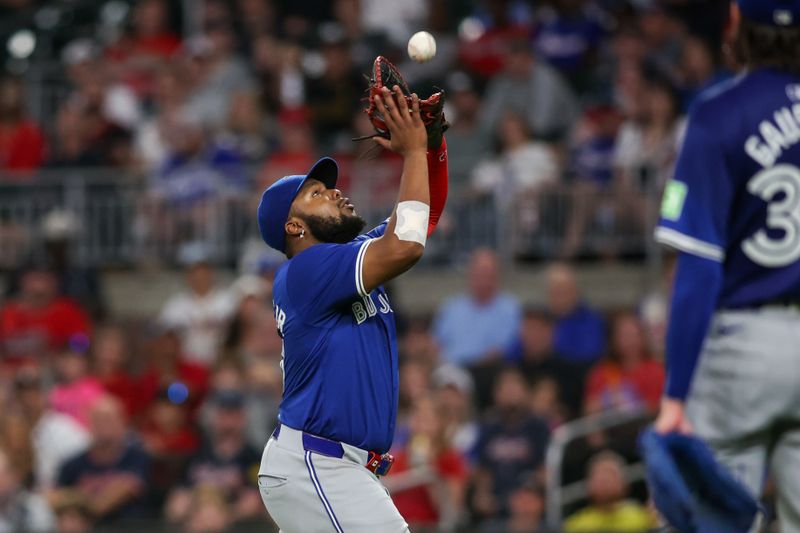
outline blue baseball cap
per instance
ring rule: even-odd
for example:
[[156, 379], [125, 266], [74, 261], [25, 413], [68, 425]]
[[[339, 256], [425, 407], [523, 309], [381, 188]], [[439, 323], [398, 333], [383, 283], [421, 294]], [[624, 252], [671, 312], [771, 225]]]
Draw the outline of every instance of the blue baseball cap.
[[262, 238], [267, 245], [285, 254], [286, 236], [284, 227], [293, 201], [306, 181], [311, 178], [320, 181], [329, 189], [334, 188], [338, 178], [338, 165], [332, 158], [324, 157], [315, 163], [306, 175], [297, 175], [285, 176], [274, 183], [264, 191], [257, 212], [258, 225]]
[[757, 23], [772, 26], [785, 27], [800, 26], [800, 0], [737, 0], [738, 5], [742, 15], [747, 18]]

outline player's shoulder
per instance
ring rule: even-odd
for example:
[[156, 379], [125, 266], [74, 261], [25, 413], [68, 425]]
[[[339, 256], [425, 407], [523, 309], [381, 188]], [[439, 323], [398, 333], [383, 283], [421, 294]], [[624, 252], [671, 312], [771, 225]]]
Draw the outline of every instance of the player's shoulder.
[[747, 74], [741, 74], [722, 81], [703, 91], [692, 104], [689, 110], [690, 120], [694, 123], [707, 123], [718, 127], [719, 123], [731, 117], [731, 111], [749, 90], [751, 79]]

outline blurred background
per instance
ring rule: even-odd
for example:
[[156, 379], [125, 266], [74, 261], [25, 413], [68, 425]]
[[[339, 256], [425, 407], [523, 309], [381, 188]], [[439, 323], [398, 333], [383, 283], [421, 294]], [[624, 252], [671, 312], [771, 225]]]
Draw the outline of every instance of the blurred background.
[[[303, 173], [323, 154], [340, 162], [340, 186], [371, 223], [381, 222], [393, 207], [402, 161], [370, 143], [350, 140], [373, 131], [362, 109], [371, 62], [379, 53], [395, 61], [417, 93], [446, 90], [450, 179], [448, 206], [420, 264], [389, 287], [401, 334], [400, 414], [393, 452], [399, 460], [385, 482], [413, 532], [638, 532], [657, 525], [648, 503], [635, 436], [657, 410], [664, 377], [662, 355], [670, 282], [669, 258], [651, 240], [663, 185], [670, 176], [689, 106], [700, 91], [732, 75], [735, 65], [721, 52], [727, 0], [0, 0], [0, 469], [0, 531], [206, 531], [272, 531], [255, 483], [262, 449], [275, 424], [281, 392], [280, 345], [271, 308], [272, 276], [283, 260], [259, 241], [254, 212], [262, 190], [283, 175]], [[429, 64], [411, 63], [404, 52], [408, 37], [422, 28], [435, 34], [439, 52]]]

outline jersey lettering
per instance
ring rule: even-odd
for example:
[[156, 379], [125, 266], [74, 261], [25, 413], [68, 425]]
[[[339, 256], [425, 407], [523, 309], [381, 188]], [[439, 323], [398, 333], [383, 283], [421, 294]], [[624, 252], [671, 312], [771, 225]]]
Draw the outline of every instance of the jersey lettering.
[[768, 228], [783, 233], [778, 237], [769, 235], [763, 228], [742, 243], [742, 249], [751, 260], [760, 265], [773, 268], [784, 267], [800, 259], [800, 169], [790, 164], [781, 164], [772, 168], [759, 172], [747, 184], [748, 191], [769, 203], [766, 224]]
[[389, 303], [388, 298], [383, 294], [379, 294], [378, 298], [381, 304], [381, 308], [380, 309], [381, 313], [387, 314], [392, 312], [392, 309]]
[[791, 108], [784, 106], [773, 113], [773, 121], [764, 120], [760, 122], [758, 127], [760, 136], [755, 134], [751, 135], [746, 139], [744, 147], [746, 153], [764, 168], [772, 167], [784, 151], [800, 141], [800, 103], [796, 103]]
[[278, 333], [281, 338], [285, 337], [284, 336], [283, 329], [285, 323], [286, 317], [286, 313], [279, 307], [275, 304], [275, 318], [277, 326]]

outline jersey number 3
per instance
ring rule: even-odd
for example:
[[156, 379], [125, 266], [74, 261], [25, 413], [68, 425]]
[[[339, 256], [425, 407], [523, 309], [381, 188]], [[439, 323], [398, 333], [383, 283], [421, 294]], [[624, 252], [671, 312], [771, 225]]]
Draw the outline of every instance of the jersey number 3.
[[800, 259], [800, 169], [790, 164], [781, 164], [772, 168], [759, 172], [747, 184], [748, 191], [768, 202], [766, 224], [769, 229], [783, 233], [779, 236], [769, 235], [764, 228], [742, 243], [742, 249], [751, 260], [760, 265], [773, 268], [784, 267]]

